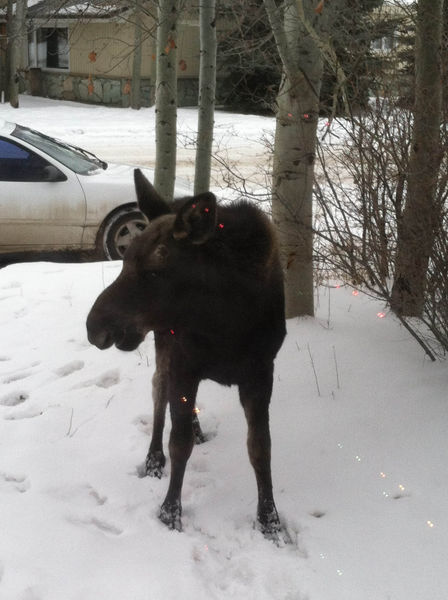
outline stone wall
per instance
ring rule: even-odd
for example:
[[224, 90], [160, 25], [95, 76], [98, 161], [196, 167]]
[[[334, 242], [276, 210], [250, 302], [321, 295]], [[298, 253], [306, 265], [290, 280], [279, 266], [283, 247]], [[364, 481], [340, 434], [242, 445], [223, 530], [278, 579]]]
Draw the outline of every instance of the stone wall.
[[[43, 71], [39, 69], [31, 69], [28, 78], [28, 91], [33, 95], [59, 99], [126, 107], [130, 106], [130, 80], [126, 78], [116, 78], [95, 76], [89, 77], [63, 73], [59, 72]], [[178, 80], [178, 106], [196, 106], [198, 99], [198, 80], [194, 78], [183, 78]], [[146, 107], [154, 105], [154, 86], [149, 78], [141, 78], [141, 106]]]

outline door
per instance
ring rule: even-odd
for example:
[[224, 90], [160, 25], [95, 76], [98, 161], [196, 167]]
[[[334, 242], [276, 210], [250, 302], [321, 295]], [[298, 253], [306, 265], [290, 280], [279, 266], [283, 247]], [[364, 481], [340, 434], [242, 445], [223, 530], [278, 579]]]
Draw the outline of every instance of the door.
[[51, 161], [23, 145], [0, 135], [0, 252], [43, 251], [81, 247], [86, 215], [86, 205], [85, 196], [76, 174], [51, 159]]

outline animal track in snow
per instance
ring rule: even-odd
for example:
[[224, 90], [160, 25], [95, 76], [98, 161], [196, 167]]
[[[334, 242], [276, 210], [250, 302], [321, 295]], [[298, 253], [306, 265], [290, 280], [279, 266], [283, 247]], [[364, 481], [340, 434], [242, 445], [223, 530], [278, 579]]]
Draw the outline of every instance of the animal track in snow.
[[5, 395], [0, 398], [0, 405], [5, 406], [16, 406], [22, 403], [28, 399], [30, 395], [26, 392], [21, 390], [16, 390]]
[[314, 511], [310, 513], [311, 516], [315, 518], [319, 519], [325, 516], [326, 515], [325, 511], [318, 510], [314, 510]]
[[79, 388], [88, 387], [95, 385], [98, 387], [105, 388], [105, 389], [113, 386], [119, 383], [120, 379], [119, 369], [113, 369], [105, 372], [97, 378], [86, 381], [76, 386], [75, 385], [75, 389]]
[[54, 371], [57, 376], [61, 377], [65, 377], [73, 373], [82, 369], [85, 365], [84, 361], [78, 360], [74, 360], [58, 368]]
[[0, 472], [0, 488], [4, 488], [8, 490], [15, 490], [21, 493], [26, 492], [30, 487], [30, 483], [27, 477], [23, 475], [15, 475], [8, 473]]
[[123, 533], [123, 529], [120, 528], [111, 523], [93, 516], [91, 517], [82, 518], [74, 517], [67, 517], [67, 520], [74, 525], [92, 527], [92, 526], [102, 532], [102, 533], [117, 536], [121, 535]]
[[3, 379], [3, 383], [6, 384], [12, 383], [29, 377], [33, 374], [32, 373], [31, 371], [22, 371], [22, 372], [11, 375]]
[[3, 416], [4, 419], [12, 421], [32, 418], [43, 415], [43, 411], [36, 407], [27, 407], [26, 409], [8, 413]]

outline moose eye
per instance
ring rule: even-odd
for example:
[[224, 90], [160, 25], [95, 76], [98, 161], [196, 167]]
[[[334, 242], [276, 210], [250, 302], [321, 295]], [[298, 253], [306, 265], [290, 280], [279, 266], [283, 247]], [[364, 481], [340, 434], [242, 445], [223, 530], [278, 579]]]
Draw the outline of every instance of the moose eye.
[[158, 277], [159, 273], [156, 271], [150, 270], [152, 271], [145, 271], [144, 274], [144, 278], [149, 281], [153, 281], [154, 279]]

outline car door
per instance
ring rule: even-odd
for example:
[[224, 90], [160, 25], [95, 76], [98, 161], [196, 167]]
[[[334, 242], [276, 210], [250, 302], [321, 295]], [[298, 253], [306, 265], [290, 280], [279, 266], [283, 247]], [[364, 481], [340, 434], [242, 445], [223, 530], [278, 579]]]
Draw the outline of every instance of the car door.
[[79, 247], [81, 245], [86, 216], [86, 203], [85, 196], [76, 174], [57, 162], [46, 158], [25, 145], [0, 135], [0, 252], [8, 252], [54, 250]]

